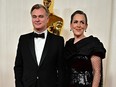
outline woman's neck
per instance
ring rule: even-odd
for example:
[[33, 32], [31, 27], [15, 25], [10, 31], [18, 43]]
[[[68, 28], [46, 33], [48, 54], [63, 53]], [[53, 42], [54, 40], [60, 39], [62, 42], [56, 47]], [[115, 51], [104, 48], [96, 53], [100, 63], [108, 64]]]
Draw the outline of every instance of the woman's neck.
[[74, 43], [75, 43], [85, 38], [87, 36], [84, 35], [80, 35], [82, 36], [75, 36], [74, 39]]

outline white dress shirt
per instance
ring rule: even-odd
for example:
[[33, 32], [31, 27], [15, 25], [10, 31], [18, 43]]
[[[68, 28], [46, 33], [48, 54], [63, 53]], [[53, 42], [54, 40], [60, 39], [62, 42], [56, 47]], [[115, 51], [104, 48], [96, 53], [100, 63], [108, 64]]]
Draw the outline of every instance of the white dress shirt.
[[[47, 30], [43, 31], [45, 32], [41, 32], [45, 34], [45, 38], [34, 38], [35, 47], [35, 51], [38, 65], [40, 64], [40, 62], [43, 51], [46, 40], [47, 34]], [[36, 31], [33, 32], [37, 33]], [[38, 34], [39, 34], [40, 33], [38, 33]]]

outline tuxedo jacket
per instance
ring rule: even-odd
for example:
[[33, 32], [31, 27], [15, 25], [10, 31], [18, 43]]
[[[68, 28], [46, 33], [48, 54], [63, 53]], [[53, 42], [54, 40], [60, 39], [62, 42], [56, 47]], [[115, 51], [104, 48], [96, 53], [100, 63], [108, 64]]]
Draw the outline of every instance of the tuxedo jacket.
[[64, 41], [63, 37], [59, 36], [57, 36], [48, 32], [44, 48], [43, 47], [43, 52], [41, 58], [40, 63], [38, 66], [35, 53], [35, 49], [34, 42], [33, 32], [31, 32], [31, 33], [23, 35], [20, 36], [18, 45], [16, 57], [14, 69], [15, 77], [15, 83], [16, 87], [29, 87], [31, 84], [36, 83], [37, 79], [39, 83], [39, 87], [62, 87], [63, 81], [63, 75], [64, 77], [63, 70], [63, 59], [62, 55], [63, 53]]

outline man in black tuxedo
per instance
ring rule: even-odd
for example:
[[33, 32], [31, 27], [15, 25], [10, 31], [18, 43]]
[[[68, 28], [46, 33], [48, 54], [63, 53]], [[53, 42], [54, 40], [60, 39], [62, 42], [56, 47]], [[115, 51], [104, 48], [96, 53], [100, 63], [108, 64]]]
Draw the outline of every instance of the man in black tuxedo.
[[20, 36], [18, 45], [16, 57], [14, 69], [15, 77], [15, 83], [16, 87], [63, 87], [63, 78], [64, 76], [63, 71], [64, 73], [63, 64], [63, 60], [62, 55], [63, 53], [64, 41], [63, 37], [54, 35], [54, 34], [48, 32], [47, 28], [47, 24], [49, 20], [49, 12], [44, 6], [40, 4], [37, 4], [33, 6], [31, 10], [32, 22], [34, 29], [34, 31], [30, 33], [23, 35]]

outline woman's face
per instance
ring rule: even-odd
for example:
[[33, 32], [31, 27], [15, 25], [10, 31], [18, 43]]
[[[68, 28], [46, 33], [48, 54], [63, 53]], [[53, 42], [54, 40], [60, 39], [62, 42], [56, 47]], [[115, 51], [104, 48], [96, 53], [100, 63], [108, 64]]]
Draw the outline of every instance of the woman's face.
[[70, 27], [74, 34], [74, 36], [78, 36], [77, 37], [84, 35], [84, 31], [86, 31], [87, 27], [87, 22], [86, 24], [85, 16], [82, 14], [77, 14], [73, 17], [72, 24], [71, 22]]

